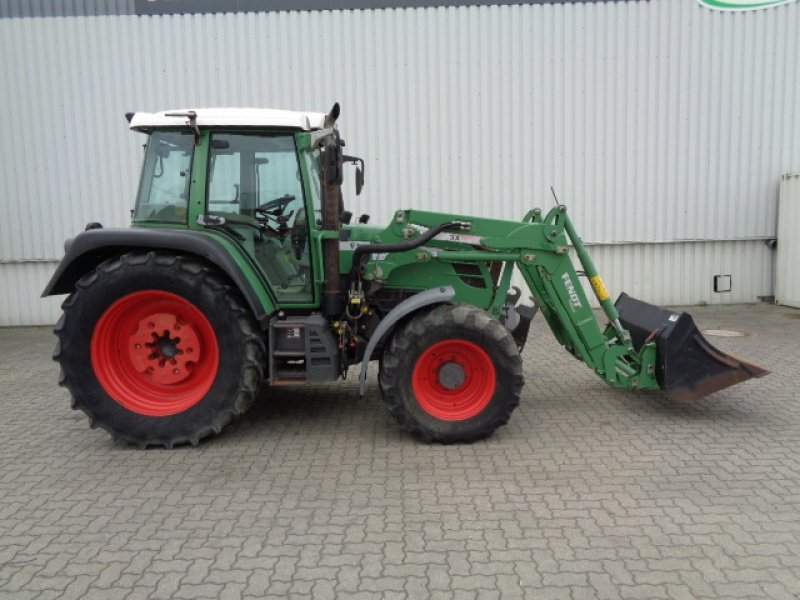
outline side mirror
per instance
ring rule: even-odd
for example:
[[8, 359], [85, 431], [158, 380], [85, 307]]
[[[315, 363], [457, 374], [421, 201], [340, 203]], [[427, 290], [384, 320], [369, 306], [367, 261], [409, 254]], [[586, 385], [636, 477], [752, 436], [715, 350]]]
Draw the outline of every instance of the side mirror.
[[357, 167], [355, 173], [355, 179], [356, 195], [360, 195], [363, 188], [364, 182], [364, 175], [363, 170], [359, 167]]
[[358, 157], [346, 155], [342, 157], [342, 161], [357, 164], [355, 175], [355, 179], [356, 195], [360, 195], [364, 184], [364, 160]]

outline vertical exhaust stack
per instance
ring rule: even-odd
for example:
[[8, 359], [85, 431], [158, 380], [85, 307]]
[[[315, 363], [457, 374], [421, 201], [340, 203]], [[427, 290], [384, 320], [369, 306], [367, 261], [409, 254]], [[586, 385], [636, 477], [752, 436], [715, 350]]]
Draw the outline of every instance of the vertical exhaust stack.
[[[340, 215], [342, 203], [341, 189], [342, 179], [342, 154], [341, 145], [337, 131], [334, 141], [327, 142], [322, 150], [321, 159], [323, 187], [323, 231], [339, 232], [340, 227]], [[325, 283], [322, 301], [322, 310], [324, 315], [333, 316], [341, 314], [343, 307], [341, 290], [339, 242], [338, 236], [334, 239], [324, 239], [322, 243], [323, 253], [323, 264]], [[325, 119], [324, 128], [333, 128], [340, 113], [340, 105], [336, 102]]]

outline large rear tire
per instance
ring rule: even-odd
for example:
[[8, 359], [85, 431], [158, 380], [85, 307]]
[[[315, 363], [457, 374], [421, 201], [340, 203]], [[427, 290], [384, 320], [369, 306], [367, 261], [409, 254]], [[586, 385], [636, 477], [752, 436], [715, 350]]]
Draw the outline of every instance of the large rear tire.
[[74, 407], [88, 414], [91, 424], [108, 430], [116, 440], [128, 441], [142, 448], [158, 444], [168, 448], [185, 443], [197, 444], [204, 437], [221, 432], [222, 428], [249, 408], [262, 381], [265, 352], [264, 338], [240, 295], [219, 272], [204, 263], [185, 257], [153, 253], [129, 254], [106, 261], [77, 282], [75, 290], [63, 304], [63, 315], [55, 329], [58, 341], [53, 357], [63, 369], [59, 383], [71, 392]]
[[462, 305], [442, 305], [414, 317], [394, 334], [384, 354], [379, 375], [380, 388], [385, 402], [397, 422], [419, 439], [444, 443], [472, 442], [489, 436], [499, 427], [505, 424], [518, 404], [523, 383], [522, 362], [513, 337], [502, 325], [480, 309]]

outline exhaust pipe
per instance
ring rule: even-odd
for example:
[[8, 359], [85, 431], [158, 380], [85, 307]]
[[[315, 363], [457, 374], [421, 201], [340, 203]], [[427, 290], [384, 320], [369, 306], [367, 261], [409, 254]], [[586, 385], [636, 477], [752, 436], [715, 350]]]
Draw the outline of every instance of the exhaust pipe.
[[614, 304], [623, 327], [629, 331], [634, 348], [639, 352], [644, 343], [655, 340], [657, 349], [656, 368], [656, 378], [661, 388], [671, 399], [683, 402], [690, 402], [751, 378], [759, 378], [769, 374], [767, 370], [721, 351], [712, 345], [700, 332], [689, 313], [677, 313], [639, 300], [622, 293]]
[[[326, 231], [339, 232], [342, 206], [341, 186], [342, 182], [342, 143], [335, 129], [335, 140], [326, 143], [321, 154], [323, 192], [322, 229]], [[335, 239], [324, 239], [322, 242], [325, 283], [322, 301], [322, 312], [327, 316], [336, 316], [341, 314], [343, 310], [343, 303], [341, 291], [339, 239], [337, 235]], [[325, 118], [325, 128], [332, 128], [340, 113], [339, 103], [335, 103], [330, 112]]]

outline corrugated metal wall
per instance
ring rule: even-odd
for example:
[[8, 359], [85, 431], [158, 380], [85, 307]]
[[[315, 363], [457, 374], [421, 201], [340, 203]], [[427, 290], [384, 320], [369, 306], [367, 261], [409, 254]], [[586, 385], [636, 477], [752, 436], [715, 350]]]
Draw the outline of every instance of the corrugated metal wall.
[[[36, 299], [65, 240], [95, 219], [107, 225], [125, 225], [133, 199], [141, 157], [141, 136], [126, 131], [123, 112], [194, 106], [231, 105], [326, 110], [335, 99], [344, 105], [340, 123], [350, 151], [367, 158], [367, 186], [361, 198], [348, 194], [351, 210], [384, 222], [396, 206], [413, 207], [518, 219], [530, 206], [551, 206], [550, 184], [568, 206], [585, 240], [596, 244], [597, 263], [611, 286], [659, 303], [751, 301], [772, 293], [772, 257], [762, 240], [774, 237], [780, 174], [800, 169], [800, 3], [748, 13], [715, 13], [690, 0], [638, 2], [141, 17], [129, 16], [0, 19], [0, 171], [0, 278], [4, 288], [0, 324], [47, 323], [56, 319], [54, 304]], [[733, 274], [733, 293], [714, 294], [710, 274]]]
[[778, 239], [776, 273], [776, 299], [779, 303], [800, 308], [800, 237], [798, 233], [800, 229], [800, 173], [784, 175], [781, 182], [778, 227]]
[[135, 14], [135, 0], [0, 0], [0, 18], [15, 17], [34, 17], [51, 16], [55, 17], [76, 16], [89, 16], [127, 14]]

